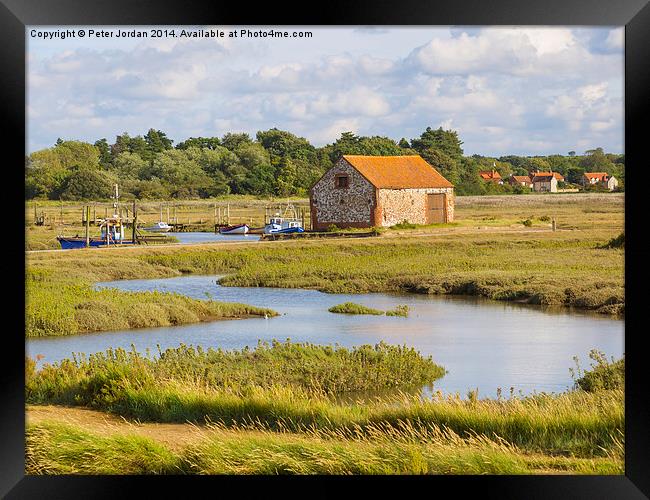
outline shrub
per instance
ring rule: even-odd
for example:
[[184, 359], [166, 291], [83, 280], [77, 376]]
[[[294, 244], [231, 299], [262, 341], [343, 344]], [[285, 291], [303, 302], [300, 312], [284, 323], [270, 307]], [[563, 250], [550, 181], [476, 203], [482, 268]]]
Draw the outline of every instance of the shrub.
[[625, 233], [621, 232], [617, 237], [611, 239], [605, 244], [598, 247], [602, 249], [621, 248], [625, 248]]
[[576, 370], [570, 369], [573, 377], [577, 373], [579, 377], [575, 382], [576, 387], [588, 392], [595, 392], [601, 390], [624, 389], [625, 373], [625, 364], [624, 357], [616, 361], [612, 357], [610, 362], [602, 352], [594, 349], [590, 351], [589, 356], [595, 363], [591, 363], [592, 369], [581, 372], [577, 357], [573, 357], [576, 364]]

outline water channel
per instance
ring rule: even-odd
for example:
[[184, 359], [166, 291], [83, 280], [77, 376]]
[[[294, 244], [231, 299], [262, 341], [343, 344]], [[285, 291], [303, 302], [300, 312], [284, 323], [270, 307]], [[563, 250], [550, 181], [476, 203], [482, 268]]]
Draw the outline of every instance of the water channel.
[[[33, 338], [26, 341], [28, 356], [44, 355], [41, 363], [52, 363], [71, 356], [72, 352], [89, 354], [112, 347], [130, 349], [132, 343], [138, 351], [156, 353], [158, 344], [163, 350], [183, 343], [206, 348], [240, 349], [246, 346], [254, 347], [258, 341], [284, 340], [346, 346], [377, 343], [382, 340], [388, 343], [412, 346], [446, 368], [449, 373], [434, 383], [434, 390], [465, 395], [469, 389], [479, 388], [479, 397], [494, 397], [499, 387], [506, 396], [513, 386], [515, 393], [562, 392], [573, 384], [569, 369], [574, 366], [573, 356], [579, 356], [582, 368], [589, 366], [588, 351], [598, 349], [618, 359], [624, 352], [624, 321], [606, 316], [559, 308], [548, 308], [469, 297], [433, 296], [410, 294], [327, 294], [312, 290], [296, 289], [224, 287], [217, 284], [218, 276], [185, 276], [176, 278], [106, 282], [96, 285], [132, 291], [155, 290], [174, 292], [200, 299], [209, 298], [272, 308], [280, 313], [279, 317], [221, 321], [177, 326], [118, 331], [62, 337]], [[408, 318], [379, 316], [332, 314], [327, 308], [348, 300], [385, 311], [403, 303], [410, 307]]]

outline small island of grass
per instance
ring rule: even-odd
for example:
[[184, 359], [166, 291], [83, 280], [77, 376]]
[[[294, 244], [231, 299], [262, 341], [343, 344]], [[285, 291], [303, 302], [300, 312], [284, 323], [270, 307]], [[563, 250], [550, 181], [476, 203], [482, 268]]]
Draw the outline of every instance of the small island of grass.
[[384, 311], [379, 310], [371, 308], [358, 304], [351, 302], [346, 302], [329, 308], [328, 311], [333, 313], [348, 314], [360, 314], [379, 315], [383, 315]]
[[367, 307], [362, 305], [351, 302], [346, 302], [329, 308], [328, 311], [333, 313], [348, 314], [363, 314], [376, 315], [397, 316], [407, 317], [409, 309], [407, 305], [399, 305], [394, 310], [384, 311]]

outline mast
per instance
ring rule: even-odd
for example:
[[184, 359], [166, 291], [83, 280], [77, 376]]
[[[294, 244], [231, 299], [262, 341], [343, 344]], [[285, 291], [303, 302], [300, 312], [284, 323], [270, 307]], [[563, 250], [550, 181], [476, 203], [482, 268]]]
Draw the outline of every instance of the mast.
[[118, 218], [118, 200], [119, 196], [118, 183], [114, 184], [114, 192], [113, 196], [114, 200], [113, 205], [114, 213], [114, 217]]

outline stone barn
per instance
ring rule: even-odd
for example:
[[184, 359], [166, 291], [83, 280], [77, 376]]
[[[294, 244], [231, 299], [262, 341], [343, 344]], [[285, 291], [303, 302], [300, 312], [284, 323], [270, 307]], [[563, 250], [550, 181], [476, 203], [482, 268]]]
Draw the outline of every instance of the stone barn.
[[332, 225], [342, 228], [361, 228], [377, 226], [390, 226], [406, 221], [415, 224], [445, 223], [454, 221], [454, 186], [434, 168], [418, 155], [404, 156], [377, 156], [343, 155], [310, 189], [310, 205], [312, 229], [323, 230]]

